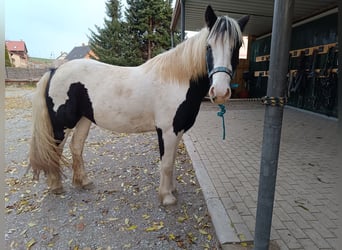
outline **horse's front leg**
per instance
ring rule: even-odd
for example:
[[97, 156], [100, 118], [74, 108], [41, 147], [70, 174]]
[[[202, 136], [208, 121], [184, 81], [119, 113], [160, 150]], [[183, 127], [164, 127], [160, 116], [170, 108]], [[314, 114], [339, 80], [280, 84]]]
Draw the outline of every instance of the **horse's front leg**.
[[88, 178], [84, 168], [84, 163], [82, 155], [85, 141], [88, 135], [91, 124], [91, 121], [84, 117], [83, 116], [77, 124], [72, 137], [70, 148], [72, 154], [73, 162], [72, 167], [74, 172], [73, 175], [73, 185], [82, 188], [87, 189], [92, 187], [92, 182]]
[[174, 164], [176, 153], [177, 147], [181, 138], [182, 134], [180, 133], [176, 136], [172, 129], [165, 131], [157, 127], [157, 131], [160, 151], [161, 160], [160, 177], [159, 195], [162, 205], [170, 205], [175, 204], [177, 200], [173, 194], [176, 188], [175, 186], [174, 173]]

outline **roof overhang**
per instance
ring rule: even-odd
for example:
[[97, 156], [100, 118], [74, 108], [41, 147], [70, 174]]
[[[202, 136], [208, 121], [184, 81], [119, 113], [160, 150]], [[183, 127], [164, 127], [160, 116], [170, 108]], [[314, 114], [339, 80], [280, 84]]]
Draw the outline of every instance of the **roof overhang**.
[[[250, 19], [244, 31], [244, 35], [250, 35], [258, 37], [270, 33], [272, 29], [274, 0], [225, 0], [227, 1], [219, 0], [210, 1], [204, 0], [176, 0], [171, 25], [171, 30], [174, 31], [179, 29], [181, 21], [180, 22], [181, 14], [181, 2], [184, 1], [185, 11], [185, 30], [192, 31], [197, 31], [204, 27], [205, 24], [204, 19], [204, 13], [208, 3], [212, 6], [217, 16], [226, 15], [237, 19], [243, 15], [250, 15]], [[292, 23], [296, 23], [333, 9], [337, 9], [338, 1], [336, 0], [295, 0], [293, 19]]]

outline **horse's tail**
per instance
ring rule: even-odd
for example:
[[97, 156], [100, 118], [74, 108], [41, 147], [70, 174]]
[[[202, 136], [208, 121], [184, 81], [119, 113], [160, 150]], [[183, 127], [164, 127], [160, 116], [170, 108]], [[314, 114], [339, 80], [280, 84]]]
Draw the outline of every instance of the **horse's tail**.
[[33, 111], [32, 118], [33, 127], [32, 136], [30, 144], [29, 161], [32, 168], [35, 180], [39, 180], [39, 175], [42, 170], [46, 175], [55, 179], [60, 179], [62, 174], [62, 169], [60, 163], [62, 159], [62, 149], [58, 148], [57, 142], [54, 138], [53, 129], [49, 115], [46, 100], [46, 94], [45, 96], [46, 89], [51, 78], [51, 70], [50, 72], [45, 73], [38, 83], [36, 91], [33, 97], [32, 104]]

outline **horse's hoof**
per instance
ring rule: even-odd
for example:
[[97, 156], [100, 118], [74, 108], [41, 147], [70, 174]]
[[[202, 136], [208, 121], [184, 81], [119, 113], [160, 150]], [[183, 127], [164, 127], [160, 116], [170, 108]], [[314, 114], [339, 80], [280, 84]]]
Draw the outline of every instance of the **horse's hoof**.
[[90, 190], [94, 188], [94, 183], [92, 181], [88, 181], [88, 182], [82, 185], [81, 188], [85, 190]]
[[177, 203], [177, 199], [172, 194], [168, 194], [167, 196], [166, 194], [162, 200], [162, 203], [164, 206], [173, 205]]
[[65, 191], [63, 187], [59, 187], [51, 189], [51, 193], [58, 195], [60, 195], [64, 193], [65, 193]]
[[94, 185], [92, 181], [86, 180], [87, 181], [77, 182], [79, 181], [74, 181], [73, 184], [75, 188], [86, 190], [90, 190], [94, 188]]

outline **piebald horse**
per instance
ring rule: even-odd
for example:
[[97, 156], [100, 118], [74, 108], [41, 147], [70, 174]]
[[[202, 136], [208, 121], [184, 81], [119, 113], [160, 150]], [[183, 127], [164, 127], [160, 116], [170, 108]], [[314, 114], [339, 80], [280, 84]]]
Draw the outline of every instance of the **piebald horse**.
[[226, 16], [217, 17], [212, 8], [208, 6], [205, 13], [206, 26], [196, 35], [184, 41], [174, 48], [159, 55], [136, 67], [122, 67], [105, 64], [94, 60], [87, 59], [73, 60], [47, 72], [39, 81], [33, 100], [33, 131], [30, 147], [30, 164], [33, 170], [34, 178], [38, 180], [40, 172], [44, 173], [51, 191], [57, 194], [63, 192], [62, 179], [63, 174], [61, 164], [66, 161], [62, 154], [63, 148], [69, 134], [73, 130], [70, 148], [72, 155], [73, 185], [77, 187], [86, 188], [92, 185], [85, 172], [82, 154], [85, 141], [92, 123], [105, 129], [121, 133], [135, 133], [151, 131], [157, 131], [161, 161], [159, 195], [162, 205], [174, 204], [177, 200], [173, 194], [175, 190], [174, 165], [176, 150], [183, 134], [193, 126], [200, 107], [201, 102], [207, 93], [213, 103], [223, 103], [229, 99], [231, 94], [230, 83], [238, 63], [239, 50], [242, 44], [242, 31], [249, 19], [246, 15], [237, 21]]

